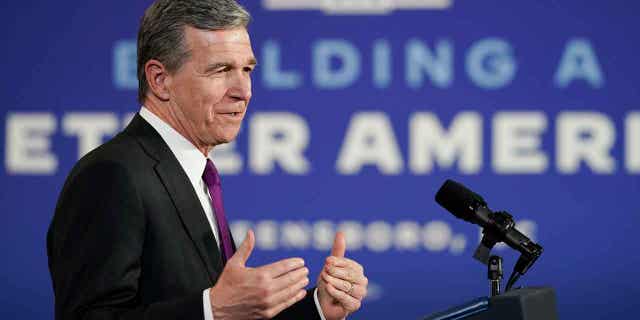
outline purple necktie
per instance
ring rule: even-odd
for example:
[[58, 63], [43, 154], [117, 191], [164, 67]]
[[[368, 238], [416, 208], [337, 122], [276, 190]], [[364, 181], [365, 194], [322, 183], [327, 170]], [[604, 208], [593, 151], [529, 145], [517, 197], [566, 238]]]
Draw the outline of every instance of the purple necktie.
[[220, 178], [216, 168], [211, 160], [207, 158], [207, 161], [204, 172], [202, 177], [206, 184], [211, 198], [211, 202], [217, 223], [218, 233], [220, 240], [220, 245], [222, 253], [223, 265], [234, 254], [232, 244], [231, 234], [230, 233], [224, 210], [222, 198]]

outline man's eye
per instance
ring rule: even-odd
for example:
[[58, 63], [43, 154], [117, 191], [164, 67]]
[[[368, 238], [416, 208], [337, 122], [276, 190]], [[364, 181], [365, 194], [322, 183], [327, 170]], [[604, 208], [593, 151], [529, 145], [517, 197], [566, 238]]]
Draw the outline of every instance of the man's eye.
[[227, 72], [230, 70], [231, 70], [231, 68], [227, 66], [222, 66], [211, 70], [210, 73], [211, 74], [219, 74]]

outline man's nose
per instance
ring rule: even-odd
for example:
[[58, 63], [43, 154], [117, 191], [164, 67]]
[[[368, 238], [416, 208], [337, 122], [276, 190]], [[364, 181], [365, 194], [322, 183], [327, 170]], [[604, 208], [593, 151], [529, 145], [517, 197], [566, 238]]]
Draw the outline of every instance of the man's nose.
[[234, 74], [231, 85], [230, 91], [230, 95], [234, 98], [238, 100], [249, 101], [252, 95], [251, 88], [251, 78], [249, 74], [245, 72], [239, 72]]

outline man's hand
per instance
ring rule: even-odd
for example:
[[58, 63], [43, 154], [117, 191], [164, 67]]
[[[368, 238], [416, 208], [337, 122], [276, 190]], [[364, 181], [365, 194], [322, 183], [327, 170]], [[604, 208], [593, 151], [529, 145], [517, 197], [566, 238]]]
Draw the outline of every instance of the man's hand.
[[363, 267], [358, 263], [350, 259], [344, 257], [346, 249], [346, 244], [344, 236], [342, 232], [338, 232], [335, 238], [331, 254], [326, 260], [325, 264], [318, 279], [318, 299], [324, 315], [327, 320], [332, 320], [343, 319], [349, 314], [354, 312], [360, 308], [362, 300], [367, 294], [368, 279], [364, 275]]
[[251, 268], [244, 266], [253, 249], [255, 241], [253, 231], [249, 230], [246, 237], [234, 255], [227, 262], [216, 284], [210, 291], [210, 298], [214, 320], [241, 319], [258, 319], [271, 318], [305, 297], [306, 293], [305, 288], [309, 282], [308, 275], [308, 270], [304, 265], [304, 261], [300, 258], [292, 258], [283, 260], [264, 266], [256, 268]]

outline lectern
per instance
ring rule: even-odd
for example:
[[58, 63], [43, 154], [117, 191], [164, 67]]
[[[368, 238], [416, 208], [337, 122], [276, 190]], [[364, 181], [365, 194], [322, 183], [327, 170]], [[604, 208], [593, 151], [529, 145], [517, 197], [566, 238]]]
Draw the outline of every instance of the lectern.
[[427, 316], [424, 320], [558, 320], [555, 293], [553, 289], [549, 287], [533, 287], [531, 288], [517, 289], [509, 291], [501, 295], [479, 298], [462, 305], [454, 307], [450, 309]]

